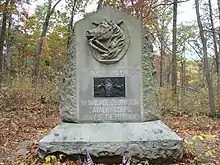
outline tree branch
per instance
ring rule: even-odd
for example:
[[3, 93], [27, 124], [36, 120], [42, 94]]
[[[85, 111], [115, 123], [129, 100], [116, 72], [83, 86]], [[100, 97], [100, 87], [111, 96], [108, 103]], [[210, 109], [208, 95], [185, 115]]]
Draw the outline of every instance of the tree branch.
[[[162, 3], [152, 7], [154, 8], [152, 9], [159, 7], [160, 6], [173, 5], [175, 3], [171, 2], [173, 3]], [[181, 3], [191, 1], [189, 0], [185, 0], [181, 1], [177, 1], [177, 3]]]
[[[189, 46], [196, 52], [200, 59], [202, 59], [202, 51], [200, 47], [199, 51], [195, 48], [193, 48], [195, 47], [191, 45], [190, 42], [188, 42]], [[193, 44], [197, 45], [195, 43]], [[195, 42], [197, 41], [193, 41]]]
[[51, 10], [50, 13], [50, 15], [52, 15], [54, 11], [56, 6], [60, 3], [61, 0], [58, 0], [54, 5]]

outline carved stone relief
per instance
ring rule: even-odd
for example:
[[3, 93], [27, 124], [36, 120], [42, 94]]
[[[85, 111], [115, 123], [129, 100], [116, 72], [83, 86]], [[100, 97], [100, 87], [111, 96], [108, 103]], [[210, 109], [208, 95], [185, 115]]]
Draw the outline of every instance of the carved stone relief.
[[130, 40], [128, 33], [127, 27], [125, 25], [122, 20], [117, 21], [113, 22], [106, 19], [100, 22], [95, 22], [91, 23], [96, 26], [95, 27], [89, 30], [87, 30], [86, 36], [88, 40], [88, 43], [90, 47], [90, 51], [95, 59], [101, 63], [110, 64], [117, 62], [123, 58], [127, 51], [129, 46]]

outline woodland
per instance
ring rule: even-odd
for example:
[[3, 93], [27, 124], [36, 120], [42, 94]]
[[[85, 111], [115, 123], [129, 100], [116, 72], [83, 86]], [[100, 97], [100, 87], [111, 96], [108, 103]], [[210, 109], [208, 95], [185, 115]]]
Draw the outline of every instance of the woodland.
[[[158, 83], [157, 90], [162, 120], [184, 140], [184, 152], [183, 159], [173, 164], [190, 165], [204, 164], [215, 165], [220, 164], [220, 65], [220, 0], [96, 0], [47, 0], [38, 3], [34, 0], [0, 0], [0, 7], [0, 117], [0, 164], [50, 164], [49, 159], [47, 161], [38, 159], [37, 154], [38, 141], [60, 122], [59, 111], [59, 95], [60, 79], [62, 75], [62, 69], [70, 40], [74, 30], [74, 23], [78, 20], [105, 6], [111, 6], [127, 13], [133, 17], [140, 20], [147, 29], [154, 47], [154, 61]], [[193, 1], [192, 9], [196, 14], [196, 21], [177, 24], [179, 7], [189, 1]], [[65, 164], [77, 164], [73, 161], [66, 157]], [[37, 5], [33, 11], [28, 10], [27, 6]], [[88, 7], [95, 3], [93, 11], [87, 11]], [[189, 54], [193, 55], [194, 58], [189, 58]], [[138, 164], [134, 159], [133, 164]], [[146, 160], [143, 164], [149, 164]]]

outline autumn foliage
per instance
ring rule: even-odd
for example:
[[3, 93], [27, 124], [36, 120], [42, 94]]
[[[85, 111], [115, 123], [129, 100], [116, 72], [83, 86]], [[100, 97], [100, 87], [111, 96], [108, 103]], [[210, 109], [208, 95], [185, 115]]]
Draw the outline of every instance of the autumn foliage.
[[[50, 11], [57, 1], [48, 0], [36, 7], [32, 15], [25, 6], [29, 3], [33, 5], [34, 1], [16, 0], [12, 1], [6, 0], [0, 1], [1, 41], [0, 45], [3, 48], [0, 55], [0, 117], [0, 164], [44, 164], [45, 160], [38, 159], [37, 154], [37, 149], [38, 141], [48, 132], [60, 122], [59, 111], [59, 94], [60, 80], [63, 66], [68, 47], [68, 42], [72, 35], [75, 19], [87, 14], [85, 8], [91, 5], [91, 2], [87, 0], [81, 1], [72, 1], [68, 0], [62, 1], [63, 5], [57, 6], [51, 14], [48, 21], [46, 18], [47, 12]], [[194, 165], [210, 162], [214, 164], [219, 164], [220, 142], [220, 122], [218, 116], [211, 118], [209, 115], [210, 110], [209, 105], [209, 98], [206, 78], [204, 72], [204, 65], [203, 50], [200, 39], [198, 25], [194, 22], [186, 24], [182, 23], [177, 26], [177, 94], [174, 100], [171, 84], [170, 86], [172, 64], [171, 60], [172, 48], [172, 42], [171, 38], [172, 34], [172, 2], [165, 0], [104, 0], [104, 5], [111, 6], [127, 13], [133, 17], [140, 20], [147, 29], [154, 48], [154, 64], [157, 75], [157, 82], [162, 81], [161, 86], [157, 88], [159, 102], [163, 121], [178, 134], [184, 139], [185, 146], [183, 160], [178, 164], [185, 165]], [[212, 30], [208, 5], [200, 2], [200, 13], [207, 43], [207, 57], [212, 86], [213, 86], [215, 107], [216, 111], [220, 113], [220, 104], [218, 92], [218, 76], [213, 44]], [[42, 51], [39, 57], [39, 65], [33, 65], [36, 59], [37, 45], [42, 37], [42, 33], [45, 22], [49, 24], [43, 37]], [[33, 68], [37, 66], [39, 73], [39, 79], [38, 83], [33, 83], [34, 76], [32, 76]], [[213, 17], [214, 21], [218, 23], [219, 10], [211, 5], [214, 9]], [[186, 57], [189, 54], [197, 57], [194, 59]], [[67, 163], [72, 164], [77, 163], [73, 160], [68, 160]], [[220, 36], [216, 36], [218, 40]]]

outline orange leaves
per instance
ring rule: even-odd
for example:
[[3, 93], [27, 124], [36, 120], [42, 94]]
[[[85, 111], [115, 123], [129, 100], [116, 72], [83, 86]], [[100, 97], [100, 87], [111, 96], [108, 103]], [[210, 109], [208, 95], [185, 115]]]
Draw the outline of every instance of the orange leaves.
[[135, 18], [140, 19], [145, 23], [149, 22], [147, 21], [153, 18], [150, 17], [152, 17], [151, 14], [152, 12], [158, 4], [159, 1], [157, 0], [150, 0], [146, 1], [140, 0], [117, 0], [115, 1], [106, 1], [112, 6], [117, 7], [123, 11], [131, 15], [132, 16], [137, 17]]
[[15, 13], [16, 11], [16, 6], [14, 5], [7, 5], [7, 6], [4, 4], [0, 4], [0, 11], [5, 12], [9, 14]]

